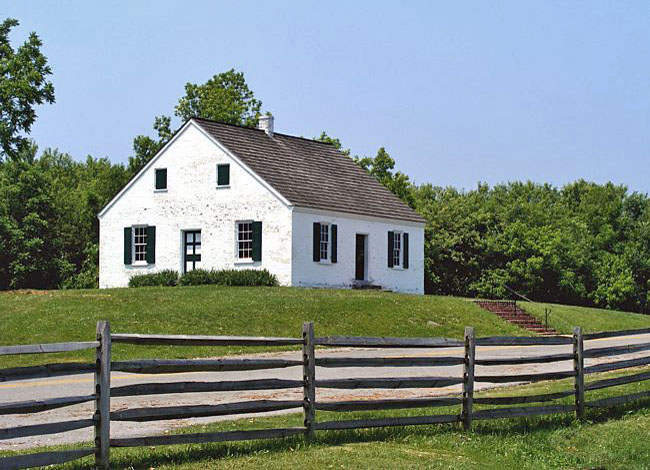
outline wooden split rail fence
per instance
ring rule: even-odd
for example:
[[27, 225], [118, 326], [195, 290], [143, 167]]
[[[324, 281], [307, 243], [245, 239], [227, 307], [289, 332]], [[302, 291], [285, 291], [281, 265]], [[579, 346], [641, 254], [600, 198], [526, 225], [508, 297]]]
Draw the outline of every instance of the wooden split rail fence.
[[[650, 350], [650, 343], [584, 349], [585, 340], [650, 333], [650, 329], [622, 331], [583, 335], [578, 327], [571, 336], [475, 338], [473, 328], [466, 328], [463, 340], [432, 338], [315, 337], [313, 323], [304, 323], [301, 338], [163, 335], [111, 334], [108, 322], [98, 322], [95, 341], [19, 346], [0, 346], [0, 355], [55, 353], [91, 349], [96, 351], [96, 363], [60, 363], [0, 370], [0, 382], [87, 373], [94, 373], [94, 394], [0, 404], [0, 415], [34, 413], [94, 401], [94, 414], [85, 419], [0, 429], [0, 440], [58, 433], [94, 426], [94, 446], [68, 450], [17, 455], [0, 459], [0, 469], [16, 469], [60, 463], [94, 454], [97, 468], [109, 469], [109, 448], [234, 441], [277, 438], [303, 434], [311, 438], [316, 431], [459, 422], [467, 430], [471, 429], [473, 420], [480, 420], [574, 412], [578, 418], [584, 417], [585, 408], [613, 406], [650, 396], [650, 391], [591, 401], [585, 399], [586, 392], [650, 379], [650, 371], [585, 383], [585, 377], [593, 373], [611, 371], [650, 364], [650, 356], [611, 362], [585, 367], [584, 359], [613, 356]], [[117, 438], [110, 438], [110, 421], [148, 421], [258, 413], [303, 408], [305, 426], [288, 428]], [[294, 346], [302, 348], [302, 359], [219, 359], [110, 361], [113, 342], [139, 345], [252, 346]], [[157, 394], [290, 389], [302, 388], [302, 400], [258, 400], [221, 404], [135, 408], [110, 412], [110, 398]], [[245, 371], [285, 368], [302, 367], [302, 377], [293, 380], [272, 378], [230, 381], [178, 382], [157, 382], [110, 387], [111, 371], [150, 374], [196, 372]], [[316, 400], [316, 389], [369, 389], [442, 388], [462, 385], [462, 395], [420, 398], [323, 401]], [[462, 365], [462, 374], [447, 376], [427, 376], [326, 379], [317, 379], [315, 368], [438, 367]], [[497, 383], [533, 382], [574, 378], [574, 388], [564, 391], [538, 395], [502, 397], [474, 397], [474, 383]], [[342, 348], [462, 348], [464, 355], [429, 356], [347, 357], [317, 356], [316, 346]], [[457, 413], [344, 420], [316, 421], [316, 411], [343, 412], [418, 408], [427, 409], [458, 406]], [[489, 358], [477, 357], [477, 346], [524, 346], [528, 345], [573, 346], [571, 351], [543, 355]], [[550, 363], [572, 360], [573, 367], [566, 371], [509, 375], [476, 375], [475, 367]], [[544, 404], [570, 396], [575, 398], [574, 405]], [[473, 410], [474, 404], [497, 405], [495, 409]]]

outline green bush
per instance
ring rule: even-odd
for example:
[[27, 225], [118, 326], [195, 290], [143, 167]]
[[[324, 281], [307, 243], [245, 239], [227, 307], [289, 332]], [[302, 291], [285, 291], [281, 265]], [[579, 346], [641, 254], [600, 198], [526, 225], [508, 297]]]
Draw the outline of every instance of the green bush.
[[205, 285], [242, 286], [278, 286], [277, 278], [266, 269], [260, 270], [251, 269], [235, 270], [203, 270], [199, 269], [186, 273], [180, 277], [179, 284], [184, 286]]
[[179, 275], [177, 271], [171, 270], [164, 270], [154, 273], [140, 274], [132, 276], [129, 280], [129, 287], [163, 286], [174, 286], [178, 285], [179, 279]]
[[214, 274], [219, 271], [199, 269], [195, 269], [197, 270], [190, 271], [182, 275], [179, 280], [179, 285], [183, 286], [206, 285], [213, 284], [217, 284], [217, 282], [214, 282]]

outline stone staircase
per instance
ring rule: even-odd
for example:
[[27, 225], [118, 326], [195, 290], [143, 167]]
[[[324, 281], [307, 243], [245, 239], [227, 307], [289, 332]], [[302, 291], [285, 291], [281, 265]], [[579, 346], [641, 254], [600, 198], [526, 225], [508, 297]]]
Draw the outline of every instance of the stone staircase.
[[529, 331], [544, 335], [557, 335], [557, 331], [552, 328], [547, 328], [542, 323], [519, 306], [515, 300], [476, 300], [475, 303], [484, 309], [494, 313], [505, 320]]

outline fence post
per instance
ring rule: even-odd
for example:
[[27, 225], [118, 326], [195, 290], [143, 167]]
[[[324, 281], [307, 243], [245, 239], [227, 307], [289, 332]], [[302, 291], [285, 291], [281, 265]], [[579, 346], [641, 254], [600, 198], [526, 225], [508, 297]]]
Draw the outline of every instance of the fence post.
[[314, 335], [314, 326], [313, 322], [305, 322], [303, 325], [303, 344], [302, 348], [303, 356], [303, 397], [304, 419], [304, 425], [306, 429], [306, 435], [308, 439], [312, 439], [314, 435], [315, 411], [315, 364]]
[[576, 417], [580, 419], [584, 418], [585, 410], [584, 368], [584, 350], [582, 330], [581, 327], [575, 327], [573, 331], [573, 346], [574, 362], [575, 380], [574, 384], [575, 390], [575, 397]]
[[99, 344], [96, 350], [96, 368], [94, 381], [96, 398], [95, 401], [95, 413], [94, 417], [95, 421], [95, 460], [96, 468], [103, 470], [107, 470], [111, 467], [109, 462], [110, 444], [110, 378], [111, 356], [111, 341], [110, 324], [106, 321], [97, 321], [96, 337]]
[[474, 329], [473, 327], [466, 327], [464, 334], [464, 345], [465, 349], [464, 360], [463, 389], [462, 415], [463, 429], [470, 432], [472, 425], [472, 415], [474, 388], [475, 351], [476, 343]]

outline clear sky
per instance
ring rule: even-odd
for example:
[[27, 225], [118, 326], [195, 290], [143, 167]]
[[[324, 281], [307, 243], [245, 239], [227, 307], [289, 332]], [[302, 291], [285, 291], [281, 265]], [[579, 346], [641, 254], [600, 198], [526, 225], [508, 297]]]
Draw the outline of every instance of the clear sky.
[[233, 68], [244, 72], [249, 86], [275, 116], [276, 131], [313, 138], [323, 130], [340, 139], [355, 154], [373, 155], [383, 145], [397, 161], [397, 167], [416, 181], [472, 189], [479, 180], [492, 183], [527, 179], [560, 185], [578, 178], [623, 183], [635, 191], [650, 192], [650, 1], [619, 1], [342, 2], [131, 1], [0, 1], [0, 17], [15, 17], [22, 23], [12, 38], [15, 45], [33, 30], [41, 36], [53, 73], [57, 104], [39, 108], [39, 118], [31, 133], [41, 147], [56, 147], [78, 158], [108, 156], [113, 162], [126, 162], [134, 135], [151, 132], [154, 116], [171, 113], [187, 82], [203, 83], [214, 74]]

